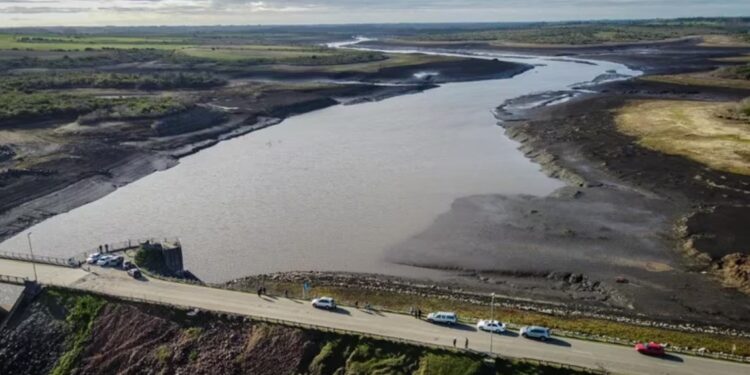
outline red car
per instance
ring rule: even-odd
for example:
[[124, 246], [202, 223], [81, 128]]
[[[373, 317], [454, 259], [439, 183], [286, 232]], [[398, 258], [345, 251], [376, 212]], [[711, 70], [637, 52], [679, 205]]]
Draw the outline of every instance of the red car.
[[635, 344], [635, 350], [642, 354], [656, 356], [663, 356], [665, 353], [664, 346], [658, 343], [654, 342], [649, 342], [648, 344], [640, 343]]

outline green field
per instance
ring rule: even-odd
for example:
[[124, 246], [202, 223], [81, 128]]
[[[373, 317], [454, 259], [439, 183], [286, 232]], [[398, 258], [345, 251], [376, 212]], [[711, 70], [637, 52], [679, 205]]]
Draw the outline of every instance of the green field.
[[537, 24], [526, 26], [517, 26], [501, 27], [482, 30], [433, 33], [417, 33], [413, 35], [396, 38], [408, 41], [433, 42], [487, 42], [500, 45], [526, 44], [537, 45], [587, 45], [657, 41], [694, 36], [721, 36], [736, 43], [748, 42], [746, 29], [725, 20], [683, 20], [657, 21], [640, 21], [604, 23], [594, 22]]
[[109, 49], [150, 49], [173, 50], [187, 47], [192, 45], [181, 39], [146, 38], [124, 37], [99, 37], [95, 36], [77, 37], [22, 35], [4, 34], [0, 34], [0, 50], [20, 50], [43, 51], [79, 51]]

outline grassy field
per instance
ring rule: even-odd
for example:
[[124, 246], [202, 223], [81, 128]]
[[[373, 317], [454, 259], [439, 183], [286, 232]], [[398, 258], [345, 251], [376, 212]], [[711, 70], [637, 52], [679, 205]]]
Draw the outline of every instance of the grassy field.
[[[707, 72], [688, 73], [671, 75], [657, 75], [640, 77], [641, 80], [666, 83], [684, 85], [733, 88], [750, 90], [750, 63], [744, 65], [724, 66], [713, 71]], [[742, 56], [734, 58], [733, 62], [743, 62], [745, 58], [750, 59], [750, 56]], [[730, 61], [726, 59], [723, 61]]]
[[0, 50], [15, 50], [52, 51], [78, 51], [108, 49], [152, 49], [173, 50], [191, 46], [191, 44], [182, 39], [145, 38], [127, 37], [99, 37], [95, 36], [75, 37], [68, 37], [57, 35], [46, 35], [42, 36], [34, 35], [26, 35], [0, 34]]
[[750, 175], [750, 127], [747, 120], [742, 118], [748, 104], [658, 100], [633, 102], [618, 111], [616, 118], [618, 129], [624, 133], [638, 138], [642, 146], [668, 154], [682, 156], [706, 165], [711, 168], [727, 172]]
[[400, 39], [412, 41], [430, 41], [453, 42], [480, 41], [498, 45], [572, 46], [656, 41], [695, 36], [704, 36], [704, 45], [729, 46], [746, 45], [750, 42], [746, 35], [746, 20], [706, 19], [679, 19], [675, 20], [655, 20], [620, 22], [590, 22], [544, 23], [521, 26], [511, 25], [480, 30], [428, 33], [423, 32], [400, 37]]
[[649, 81], [682, 85], [715, 87], [720, 87], [750, 90], [750, 80], [744, 80], [718, 77], [710, 73], [685, 73], [687, 74], [669, 75], [655, 75], [642, 77], [638, 79]]
[[[699, 348], [703, 347], [716, 352], [732, 353], [733, 345], [737, 347], [736, 354], [750, 356], [750, 339], [698, 333], [691, 333], [582, 317], [565, 317], [496, 306], [494, 310], [496, 319], [516, 325], [543, 325], [554, 329], [594, 336], [607, 337], [636, 341], [646, 341], [653, 340], [685, 348]], [[365, 290], [359, 288], [321, 285], [314, 288], [313, 293], [318, 296], [324, 295], [334, 297], [340, 304], [352, 306], [358, 303], [360, 307], [368, 302], [377, 308], [406, 313], [412, 307], [419, 307], [425, 313], [433, 311], [456, 311], [463, 322], [472, 324], [479, 319], [489, 319], [491, 310], [488, 305], [443, 298], [399, 293], [387, 291]], [[264, 284], [272, 294], [281, 295], [286, 291], [293, 297], [300, 297], [299, 285], [280, 282], [266, 282]]]

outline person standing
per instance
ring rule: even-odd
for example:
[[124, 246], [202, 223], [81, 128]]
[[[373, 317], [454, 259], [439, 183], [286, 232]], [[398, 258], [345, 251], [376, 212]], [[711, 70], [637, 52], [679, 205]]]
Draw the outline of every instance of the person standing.
[[468, 349], [469, 344], [469, 340], [467, 336], [465, 339], [465, 349]]
[[457, 341], [457, 340], [455, 337], [453, 340], [453, 347], [456, 347]]

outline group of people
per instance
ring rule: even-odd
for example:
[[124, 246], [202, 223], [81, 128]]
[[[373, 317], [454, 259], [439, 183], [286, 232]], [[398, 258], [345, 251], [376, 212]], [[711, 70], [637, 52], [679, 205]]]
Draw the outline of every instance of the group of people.
[[412, 306], [411, 308], [410, 306], [410, 315], [418, 319], [421, 319], [422, 317], [422, 311], [420, 308], [416, 308]]
[[267, 290], [265, 286], [262, 286], [257, 289], [258, 298], [265, 294], [267, 294]]
[[[469, 340], [467, 336], [465, 339], [465, 349], [468, 349], [469, 345]], [[457, 338], [453, 338], [453, 346], [456, 347], [457, 345]]]

